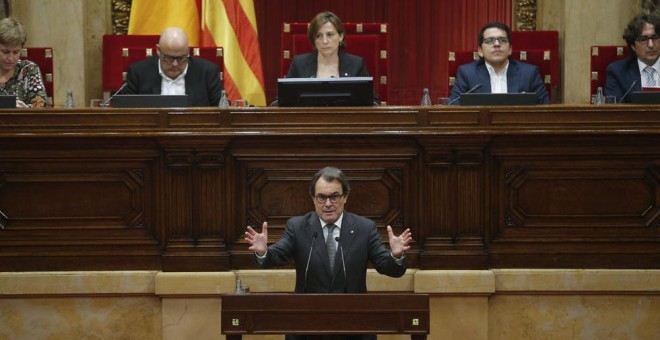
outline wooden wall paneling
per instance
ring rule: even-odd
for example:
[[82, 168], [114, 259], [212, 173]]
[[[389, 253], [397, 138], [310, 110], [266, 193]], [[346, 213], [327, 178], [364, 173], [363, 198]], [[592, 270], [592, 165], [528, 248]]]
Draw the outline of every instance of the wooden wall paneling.
[[163, 211], [164, 226], [167, 232], [163, 258], [163, 271], [183, 271], [228, 270], [231, 266], [226, 244], [226, 208], [224, 202], [228, 201], [226, 196], [227, 190], [224, 178], [224, 160], [227, 141], [223, 138], [212, 140], [179, 140], [162, 142], [167, 166], [164, 187], [165, 211]]
[[425, 165], [428, 169], [427, 185], [420, 188], [426, 197], [425, 207], [429, 207], [429, 217], [426, 221], [430, 229], [426, 237], [421, 258], [421, 268], [445, 268], [449, 269], [486, 268], [488, 261], [484, 238], [486, 229], [485, 220], [486, 203], [485, 178], [486, 174], [485, 159], [485, 150], [488, 140], [483, 138], [448, 137], [436, 137], [434, 138], [419, 138], [424, 150]]
[[[492, 265], [496, 267], [557, 267], [580, 268], [584, 267], [637, 268], [654, 267], [648, 262], [649, 258], [660, 259], [656, 250], [660, 227], [660, 177], [657, 154], [652, 154], [658, 139], [654, 136], [628, 136], [576, 137], [562, 136], [540, 140], [536, 138], [508, 138], [493, 146], [497, 175], [492, 184], [496, 193], [492, 198], [500, 204], [493, 218], [491, 245]], [[623, 243], [634, 244], [633, 249], [620, 247]]]
[[600, 106], [476, 107], [259, 108], [218, 110], [209, 108], [146, 110], [110, 109], [30, 109], [0, 112], [0, 270], [141, 270], [212, 271], [255, 268], [243, 236], [246, 224], [260, 225], [264, 219], [271, 223], [271, 242], [280, 236], [287, 218], [314, 209], [307, 194], [311, 174], [327, 164], [345, 169], [354, 187], [346, 209], [375, 219], [384, 239], [386, 224], [392, 224], [398, 234], [404, 226], [412, 228], [415, 241], [409, 254], [411, 268], [435, 269], [530, 268], [657, 268], [660, 261], [660, 155], [660, 110], [654, 106]]
[[12, 271], [18, 270], [139, 269], [156, 269], [160, 267], [160, 254], [150, 209], [154, 201], [151, 193], [153, 164], [157, 157], [148, 143], [126, 140], [119, 143], [92, 139], [69, 139], [65, 140], [43, 139], [24, 139], [11, 142], [3, 141], [0, 151], [0, 217], [0, 248], [4, 249], [0, 257], [0, 270]]

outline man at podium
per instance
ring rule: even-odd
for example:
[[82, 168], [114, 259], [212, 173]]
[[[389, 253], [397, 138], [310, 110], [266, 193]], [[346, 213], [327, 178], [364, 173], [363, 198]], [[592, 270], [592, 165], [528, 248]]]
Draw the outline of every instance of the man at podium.
[[363, 293], [367, 292], [366, 281], [367, 264], [369, 260], [378, 273], [393, 277], [401, 277], [406, 271], [406, 262], [405, 251], [409, 249], [412, 237], [409, 229], [405, 229], [399, 236], [394, 235], [391, 227], [387, 226], [390, 250], [383, 244], [374, 221], [343, 210], [351, 190], [348, 181], [342, 170], [332, 167], [324, 167], [313, 176], [310, 187], [310, 195], [315, 211], [289, 219], [281, 238], [275, 243], [268, 247], [267, 221], [263, 223], [261, 234], [248, 226], [244, 236], [254, 253], [255, 261], [260, 268], [268, 268], [285, 265], [290, 258], [294, 258], [296, 270], [295, 293]]

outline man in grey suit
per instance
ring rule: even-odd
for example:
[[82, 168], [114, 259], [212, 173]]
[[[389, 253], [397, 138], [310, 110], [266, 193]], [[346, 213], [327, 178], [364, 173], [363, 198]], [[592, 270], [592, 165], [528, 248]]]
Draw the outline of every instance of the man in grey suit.
[[[245, 239], [255, 253], [255, 261], [262, 268], [285, 265], [291, 257], [295, 260], [296, 274], [295, 293], [363, 293], [367, 292], [366, 281], [367, 265], [369, 261], [379, 273], [393, 277], [401, 277], [406, 272], [406, 262], [405, 251], [409, 249], [412, 237], [409, 229], [405, 229], [399, 236], [394, 235], [391, 227], [387, 226], [390, 250], [384, 246], [375, 224], [372, 220], [344, 211], [344, 207], [350, 192], [350, 187], [347, 179], [342, 171], [333, 167], [326, 167], [315, 173], [310, 186], [310, 197], [315, 207], [315, 211], [289, 219], [281, 238], [274, 244], [268, 247], [267, 221], [263, 223], [261, 233], [256, 232], [252, 227], [247, 227]], [[361, 339], [374, 339], [373, 335]]]
[[127, 85], [121, 93], [126, 94], [141, 94], [188, 95], [188, 106], [217, 106], [220, 100], [222, 89], [222, 84], [220, 80], [220, 71], [217, 65], [207, 60], [189, 56], [189, 41], [184, 30], [177, 27], [171, 27], [165, 29], [161, 35], [157, 49], [157, 55], [133, 64], [129, 67], [126, 78]]

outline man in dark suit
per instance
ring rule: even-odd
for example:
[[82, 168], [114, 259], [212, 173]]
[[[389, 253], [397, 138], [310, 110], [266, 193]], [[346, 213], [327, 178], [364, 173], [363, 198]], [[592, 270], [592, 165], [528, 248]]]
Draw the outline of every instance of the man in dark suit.
[[660, 18], [652, 15], [641, 14], [633, 18], [624, 30], [623, 37], [625, 39], [632, 56], [612, 63], [607, 68], [607, 74], [605, 90], [606, 95], [616, 97], [617, 102], [631, 103], [631, 92], [639, 91], [644, 87], [658, 87], [660, 83], [658, 76], [660, 69], [659, 61], [660, 51]]
[[536, 92], [537, 104], [549, 104], [550, 100], [546, 89], [542, 81], [539, 71], [536, 66], [509, 59], [512, 52], [511, 41], [511, 30], [506, 24], [494, 22], [488, 24], [481, 29], [478, 38], [479, 45], [478, 50], [481, 59], [471, 63], [459, 66], [457, 72], [456, 81], [451, 91], [449, 102], [455, 104], [460, 104], [460, 95], [469, 91], [475, 93], [509, 93]]
[[122, 94], [152, 94], [175, 95], [187, 94], [189, 106], [217, 106], [221, 97], [222, 85], [220, 81], [220, 71], [216, 64], [201, 58], [189, 57], [189, 44], [186, 32], [176, 26], [164, 30], [157, 46], [157, 55], [138, 62], [129, 67], [126, 78], [127, 84]]
[[[393, 277], [402, 277], [406, 271], [406, 260], [404, 252], [409, 249], [412, 238], [409, 228], [405, 230], [398, 236], [394, 235], [391, 227], [387, 226], [390, 249], [385, 248], [374, 222], [366, 218], [344, 211], [344, 207], [350, 192], [349, 183], [342, 171], [333, 167], [326, 167], [315, 173], [310, 186], [310, 197], [315, 207], [315, 211], [289, 219], [281, 238], [274, 244], [267, 246], [268, 234], [268, 225], [264, 221], [261, 234], [257, 232], [251, 227], [247, 227], [245, 239], [253, 251], [256, 263], [263, 268], [285, 265], [291, 257], [295, 260], [296, 274], [295, 293], [363, 293], [367, 292], [366, 281], [367, 265], [369, 261], [379, 273]], [[348, 337], [352, 339], [374, 339], [374, 335], [365, 337]]]

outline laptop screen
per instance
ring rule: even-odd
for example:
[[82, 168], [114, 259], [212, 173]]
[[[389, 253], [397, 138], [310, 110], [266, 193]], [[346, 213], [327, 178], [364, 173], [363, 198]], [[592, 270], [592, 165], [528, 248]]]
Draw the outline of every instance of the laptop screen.
[[338, 77], [336, 78], [282, 78], [278, 79], [278, 105], [282, 107], [301, 106], [369, 106], [373, 105], [374, 96], [373, 91], [373, 77]]
[[462, 94], [459, 100], [461, 106], [493, 106], [504, 105], [508, 106], [521, 105], [536, 105], [537, 103], [536, 92], [530, 92], [528, 93], [470, 93]]
[[656, 91], [636, 91], [631, 94], [632, 103], [637, 104], [660, 104], [660, 92]]
[[0, 108], [16, 108], [16, 96], [14, 95], [0, 95]]
[[188, 95], [170, 95], [148, 94], [127, 94], [125, 95], [116, 95], [112, 100], [112, 106], [116, 108], [155, 108], [178, 107], [188, 107]]

